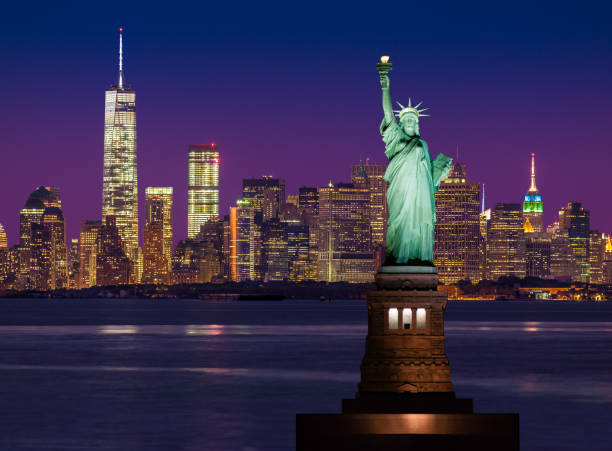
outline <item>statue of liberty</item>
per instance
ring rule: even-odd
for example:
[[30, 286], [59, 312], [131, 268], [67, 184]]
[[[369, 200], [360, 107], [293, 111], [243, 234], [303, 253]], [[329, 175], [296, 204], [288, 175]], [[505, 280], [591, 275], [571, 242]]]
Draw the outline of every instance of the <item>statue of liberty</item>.
[[[382, 57], [377, 66], [380, 74], [384, 115], [380, 128], [385, 146], [385, 153], [389, 162], [384, 178], [389, 184], [386, 194], [389, 214], [386, 237], [387, 258], [385, 265], [393, 264], [406, 265], [433, 265], [434, 229], [436, 218], [434, 194], [450, 170], [452, 158], [440, 153], [433, 161], [426, 142], [420, 138], [419, 127], [419, 118], [427, 115], [422, 113], [428, 109], [419, 109], [421, 102], [413, 107], [410, 98], [406, 107], [397, 102], [401, 109], [393, 111], [390, 93], [388, 72], [392, 69], [388, 57]], [[399, 118], [397, 122], [394, 114]]]

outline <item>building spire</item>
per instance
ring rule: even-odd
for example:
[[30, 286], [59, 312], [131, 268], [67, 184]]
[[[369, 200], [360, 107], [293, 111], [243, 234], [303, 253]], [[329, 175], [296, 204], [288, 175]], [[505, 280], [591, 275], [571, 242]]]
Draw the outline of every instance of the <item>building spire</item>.
[[119, 30], [120, 33], [119, 38], [119, 77], [118, 86], [121, 90], [123, 87], [123, 60], [122, 41], [122, 37], [123, 27], [120, 27]]
[[531, 181], [529, 191], [533, 192], [537, 191], [535, 180], [535, 153], [531, 153]]
[[481, 213], [484, 214], [485, 210], [485, 183], [482, 183], [482, 198]]

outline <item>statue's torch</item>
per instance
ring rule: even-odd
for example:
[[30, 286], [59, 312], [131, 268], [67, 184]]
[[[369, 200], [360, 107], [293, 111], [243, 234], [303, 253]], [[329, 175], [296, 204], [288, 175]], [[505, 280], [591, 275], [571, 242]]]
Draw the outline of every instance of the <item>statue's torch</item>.
[[392, 63], [388, 60], [390, 60], [390, 56], [381, 56], [380, 60], [377, 64], [377, 69], [378, 71], [381, 75], [385, 75], [392, 70]]

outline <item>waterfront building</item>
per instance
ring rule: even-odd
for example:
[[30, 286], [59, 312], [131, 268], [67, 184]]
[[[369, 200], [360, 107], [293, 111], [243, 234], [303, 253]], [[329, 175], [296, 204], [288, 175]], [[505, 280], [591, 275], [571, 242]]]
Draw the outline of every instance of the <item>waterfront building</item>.
[[143, 259], [142, 283], [149, 284], [164, 284], [168, 283], [168, 261], [164, 250], [164, 230], [165, 216], [164, 199], [160, 197], [152, 195], [147, 195], [146, 199], [145, 210], [146, 214], [144, 234]]
[[388, 214], [387, 209], [386, 191], [388, 183], [384, 180], [387, 164], [371, 164], [367, 158], [365, 165], [362, 159], [359, 165], [351, 165], [351, 182], [358, 188], [367, 188], [370, 192], [370, 220], [372, 231], [372, 243], [377, 253], [377, 260], [378, 265], [382, 264], [385, 256], [385, 238]]
[[199, 282], [199, 275], [200, 255], [199, 244], [196, 239], [187, 238], [178, 243], [174, 251], [172, 261], [172, 265], [171, 284], [190, 284]]
[[73, 289], [80, 289], [80, 269], [79, 246], [79, 238], [72, 238], [69, 246], [68, 255], [68, 288]]
[[103, 190], [102, 219], [112, 214], [116, 219], [116, 226], [125, 248], [125, 253], [130, 260], [135, 263], [138, 257], [139, 228], [138, 221], [138, 194], [136, 117], [135, 92], [124, 81], [122, 55], [122, 29], [120, 29], [119, 60], [119, 76], [118, 83], [105, 92], [104, 153]]
[[290, 223], [287, 227], [287, 239], [288, 245], [287, 249], [289, 266], [288, 271], [288, 278], [290, 281], [299, 282], [306, 280], [314, 280], [315, 276], [312, 275], [311, 267], [310, 248], [310, 232], [311, 230], [309, 226], [297, 223]]
[[3, 225], [1, 223], [0, 225], [0, 249], [7, 249], [8, 244], [7, 240], [7, 236]]
[[227, 278], [226, 268], [227, 268], [223, 251], [224, 239], [224, 222], [218, 219], [215, 221], [209, 221], [202, 226], [200, 232], [197, 237], [199, 244], [200, 253], [199, 268], [199, 281], [203, 283], [207, 283]]
[[514, 203], [497, 203], [492, 210], [490, 224], [487, 234], [487, 279], [496, 280], [501, 276], [524, 278], [526, 274], [524, 227], [524, 220], [521, 205]]
[[[170, 271], [172, 258], [173, 234], [173, 187], [147, 187], [145, 191], [145, 212], [147, 212], [147, 202], [151, 201], [162, 202], [163, 226], [163, 253], [168, 263], [168, 271]], [[144, 217], [148, 217], [148, 213], [146, 213]]]
[[547, 279], [551, 277], [551, 271], [550, 267], [551, 261], [551, 257], [552, 235], [546, 232], [532, 232], [530, 233], [525, 233], [525, 245], [526, 267], [526, 276]]
[[253, 209], [255, 213], [261, 213], [263, 222], [269, 219], [278, 217], [278, 215], [285, 202], [285, 180], [274, 178], [271, 176], [263, 176], [262, 178], [256, 179], [243, 179], [242, 199], [248, 202], [249, 208]]
[[579, 202], [569, 202], [567, 207], [562, 208], [559, 212], [559, 228], [567, 231], [569, 239], [570, 248], [572, 259], [572, 264], [571, 277], [573, 281], [588, 282], [589, 278], [589, 246], [590, 218], [589, 211], [585, 210]]
[[230, 208], [230, 253], [229, 257], [230, 279], [235, 282], [239, 282], [251, 280], [255, 280], [258, 271], [257, 251], [261, 228], [257, 225], [255, 208], [251, 207], [249, 202], [245, 200], [237, 201], [237, 206]]
[[524, 197], [523, 204], [523, 214], [525, 222], [524, 229], [525, 233], [538, 233], [543, 231], [543, 209], [542, 198], [536, 186], [535, 175], [535, 153], [531, 153], [531, 168], [530, 185], [528, 190]]
[[118, 226], [116, 224], [116, 217], [113, 215], [106, 216], [104, 225], [99, 230], [97, 241], [96, 264], [96, 285], [100, 286], [129, 284], [133, 282], [134, 272], [134, 261], [127, 256], [124, 250], [125, 249]]
[[202, 225], [209, 221], [216, 221], [219, 217], [219, 165], [220, 163], [218, 147], [214, 142], [206, 145], [189, 145], [188, 203], [188, 238], [195, 238], [198, 234]]
[[604, 249], [604, 253], [602, 265], [602, 283], [607, 284], [612, 284], [612, 240], [610, 236], [606, 235], [604, 238], [605, 244]]
[[96, 285], [96, 269], [97, 241], [99, 232], [102, 227], [102, 221], [98, 220], [84, 220], [81, 226], [79, 238], [80, 242], [80, 254], [79, 258], [80, 262], [79, 270], [80, 278], [80, 283], [79, 288], [88, 288]]
[[557, 221], [546, 228], [551, 237], [551, 247], [550, 270], [551, 279], [552, 278], [559, 281], [567, 282], [571, 281], [572, 277], [573, 259], [571, 250], [568, 230], [559, 227], [559, 222]]
[[372, 281], [377, 267], [372, 245], [372, 238], [370, 220], [370, 191], [365, 188], [357, 188], [353, 184], [341, 183], [334, 185], [330, 182], [328, 186], [319, 189], [318, 240], [319, 251], [318, 272], [318, 279], [331, 282], [340, 281], [359, 283]]
[[[33, 256], [31, 247], [32, 231], [33, 224], [41, 224], [44, 212], [48, 208], [61, 208], [60, 192], [58, 188], [40, 186], [30, 194], [23, 208], [20, 212], [19, 271], [17, 277], [17, 287], [20, 289], [41, 289], [41, 275], [46, 269], [43, 267], [46, 262], [48, 250], [42, 250], [41, 246], [47, 246], [48, 243], [44, 242], [46, 236], [41, 230], [37, 230], [36, 256]], [[46, 281], [44, 286], [47, 286]]]
[[468, 279], [474, 283], [478, 282], [481, 278], [480, 200], [480, 189], [478, 183], [467, 182], [465, 166], [455, 161], [446, 179], [441, 182], [438, 192], [435, 193], [436, 211], [435, 238], [434, 243], [434, 260], [441, 283], [449, 284]]
[[43, 291], [52, 289], [51, 282], [51, 267], [52, 263], [51, 258], [51, 242], [49, 229], [37, 221], [31, 224], [31, 229], [29, 243], [29, 268], [27, 289]]
[[47, 229], [48, 233], [47, 237], [49, 241], [43, 245], [49, 249], [44, 250], [48, 255], [49, 265], [48, 274], [49, 280], [47, 289], [63, 289], [68, 287], [68, 274], [67, 253], [65, 237], [65, 222], [61, 208], [57, 207], [49, 207], [45, 209], [41, 219], [42, 226]]
[[318, 188], [312, 187], [300, 187], [298, 197], [298, 207], [302, 216], [304, 225], [308, 226], [309, 230], [309, 261], [307, 267], [306, 279], [313, 280], [317, 280], [318, 276], [318, 223], [319, 195]]
[[607, 240], [605, 235], [596, 230], [591, 230], [589, 236], [589, 264], [590, 274], [589, 283], [600, 284], [604, 283], [604, 262]]
[[288, 231], [288, 226], [286, 222], [282, 222], [277, 218], [272, 218], [262, 224], [262, 242], [263, 246], [262, 253], [262, 262], [264, 266], [264, 280], [279, 281], [287, 280], [289, 276]]

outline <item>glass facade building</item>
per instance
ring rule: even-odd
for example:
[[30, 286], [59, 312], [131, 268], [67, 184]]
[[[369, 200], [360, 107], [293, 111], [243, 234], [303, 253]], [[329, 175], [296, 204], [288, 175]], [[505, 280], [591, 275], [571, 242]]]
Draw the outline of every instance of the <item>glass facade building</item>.
[[189, 145], [188, 192], [188, 238], [194, 238], [199, 234], [201, 226], [210, 221], [217, 221], [219, 217], [219, 152], [216, 144], [212, 143], [207, 145]]
[[129, 86], [121, 84], [111, 87], [105, 94], [104, 156], [102, 219], [111, 214], [115, 216], [117, 228], [125, 247], [126, 254], [133, 262], [137, 262], [138, 254], [139, 231], [138, 218], [138, 188], [137, 165], [136, 124], [135, 92], [131, 90]]

